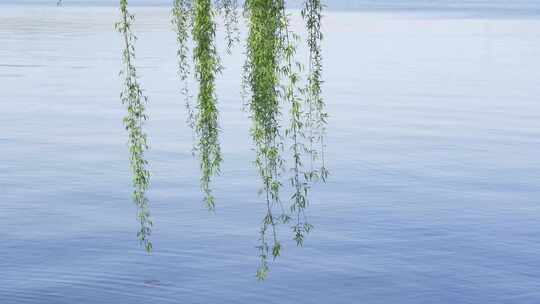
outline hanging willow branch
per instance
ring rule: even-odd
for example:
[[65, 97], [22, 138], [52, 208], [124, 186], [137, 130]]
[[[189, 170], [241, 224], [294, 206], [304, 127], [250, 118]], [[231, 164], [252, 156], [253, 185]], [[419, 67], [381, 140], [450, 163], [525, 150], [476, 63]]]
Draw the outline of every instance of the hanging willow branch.
[[172, 22], [176, 34], [177, 46], [177, 55], [178, 59], [177, 70], [182, 85], [181, 93], [184, 97], [185, 106], [188, 113], [187, 123], [194, 131], [196, 121], [195, 110], [191, 102], [191, 97], [189, 94], [188, 79], [190, 75], [190, 70], [191, 66], [189, 61], [190, 55], [190, 49], [188, 45], [192, 28], [193, 18], [193, 5], [192, 0], [174, 0], [172, 12]]
[[201, 187], [205, 195], [204, 201], [210, 210], [215, 209], [215, 201], [210, 185], [212, 177], [219, 173], [220, 168], [220, 164], [222, 160], [219, 139], [219, 132], [217, 101], [215, 94], [215, 77], [220, 71], [220, 67], [219, 60], [214, 42], [215, 38], [215, 24], [213, 18], [213, 9], [211, 0], [195, 0], [194, 16], [193, 37], [195, 44], [194, 54], [195, 68], [195, 75], [199, 83], [199, 90], [197, 102], [196, 127], [196, 133], [199, 138], [197, 146], [202, 174], [201, 179]]
[[145, 112], [145, 103], [147, 103], [147, 98], [143, 93], [137, 78], [137, 73], [134, 65], [135, 53], [135, 49], [134, 45], [136, 38], [131, 29], [134, 16], [128, 12], [128, 0], [121, 0], [120, 4], [121, 20], [117, 22], [116, 27], [123, 37], [123, 69], [120, 71], [124, 81], [124, 85], [121, 94], [122, 103], [127, 107], [127, 114], [124, 119], [124, 124], [129, 136], [128, 144], [131, 155], [130, 161], [133, 178], [133, 199], [138, 208], [138, 217], [140, 224], [140, 229], [137, 235], [141, 243], [150, 254], [152, 248], [152, 244], [149, 238], [151, 234], [152, 222], [150, 217], [149, 204], [146, 194], [149, 184], [149, 180], [150, 174], [147, 168], [147, 162], [144, 157], [145, 151], [148, 151], [147, 137], [143, 130], [143, 124], [148, 118]]
[[227, 46], [227, 52], [231, 53], [232, 48], [235, 44], [239, 42], [239, 34], [238, 21], [239, 17], [238, 12], [238, 0], [215, 0], [215, 5], [218, 12], [220, 12], [223, 17], [224, 21], [225, 30]]
[[[263, 219], [260, 234], [261, 243], [258, 247], [260, 262], [256, 277], [261, 280], [266, 277], [268, 270], [268, 258], [271, 246], [271, 254], [274, 259], [280, 255], [281, 245], [277, 236], [277, 225], [281, 222], [287, 222], [289, 218], [285, 213], [281, 205], [280, 196], [281, 183], [280, 177], [283, 166], [283, 161], [281, 154], [283, 145], [280, 130], [280, 95], [278, 91], [280, 84], [280, 60], [283, 52], [280, 35], [282, 28], [282, 17], [283, 5], [282, 1], [270, 0], [247, 0], [245, 6], [245, 12], [249, 20], [249, 34], [247, 42], [247, 60], [244, 67], [245, 79], [251, 94], [249, 106], [253, 123], [251, 134], [256, 147], [256, 165], [263, 183], [263, 187], [261, 191], [265, 196], [267, 208], [266, 214]], [[268, 229], [271, 229], [271, 242], [267, 235]], [[281, 216], [275, 215], [281, 206]]]
[[294, 238], [298, 246], [302, 246], [305, 236], [312, 230], [312, 225], [308, 223], [305, 211], [309, 203], [308, 192], [309, 194], [309, 172], [304, 171], [303, 157], [306, 152], [306, 146], [304, 142], [306, 140], [303, 107], [303, 101], [300, 97], [304, 90], [300, 88], [300, 73], [303, 68], [301, 64], [295, 60], [297, 43], [300, 37], [289, 30], [289, 20], [284, 8], [281, 14], [281, 24], [280, 41], [283, 52], [283, 64], [281, 68], [282, 77], [286, 83], [283, 87], [282, 91], [282, 95], [289, 105], [290, 109], [290, 122], [288, 127], [285, 132], [291, 143], [290, 150], [292, 154], [293, 164], [291, 170], [293, 175], [289, 180], [293, 189], [293, 193], [290, 199], [291, 201], [290, 212], [295, 221], [292, 227]]
[[[322, 97], [321, 91], [322, 81], [322, 50], [321, 48], [323, 36], [321, 29], [322, 10], [323, 8], [321, 0], [305, 0], [301, 13], [305, 21], [308, 33], [307, 42], [309, 49], [309, 57], [307, 95], [306, 99], [308, 104], [307, 121], [309, 132], [309, 153], [311, 156], [311, 172], [307, 175], [311, 180], [315, 181], [319, 179], [326, 181], [328, 174], [325, 162], [325, 141], [327, 120], [328, 116], [325, 109], [325, 103]], [[319, 158], [321, 162], [320, 168], [314, 169], [313, 163], [317, 161]]]

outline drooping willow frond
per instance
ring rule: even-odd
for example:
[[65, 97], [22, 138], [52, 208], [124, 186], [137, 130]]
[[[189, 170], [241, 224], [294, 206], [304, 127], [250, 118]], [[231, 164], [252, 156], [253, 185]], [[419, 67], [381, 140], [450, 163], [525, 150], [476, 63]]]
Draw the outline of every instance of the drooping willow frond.
[[[244, 66], [245, 80], [251, 95], [248, 102], [250, 112], [253, 123], [251, 133], [256, 149], [256, 158], [255, 163], [264, 186], [261, 191], [265, 197], [267, 210], [262, 222], [259, 251], [260, 263], [256, 276], [261, 280], [266, 277], [268, 268], [267, 261], [271, 247], [271, 255], [275, 258], [280, 255], [281, 245], [277, 236], [277, 226], [280, 221], [285, 221], [289, 218], [284, 213], [282, 208], [283, 216], [276, 216], [277, 208], [281, 207], [280, 194], [281, 185], [280, 177], [283, 166], [283, 160], [281, 153], [283, 146], [280, 131], [280, 120], [281, 116], [279, 86], [280, 88], [280, 62], [282, 50], [280, 41], [281, 19], [282, 6], [281, 1], [273, 0], [247, 0], [245, 4], [245, 13], [248, 19], [249, 31], [247, 42], [247, 58]], [[266, 234], [270, 227], [272, 233], [271, 246]]]
[[135, 43], [136, 37], [132, 31], [132, 24], [134, 20], [134, 16], [128, 12], [128, 0], [120, 0], [120, 7], [121, 17], [120, 21], [116, 23], [116, 27], [123, 37], [123, 66], [121, 73], [124, 82], [121, 97], [122, 103], [127, 107], [127, 113], [123, 121], [129, 136], [128, 144], [131, 156], [130, 161], [133, 178], [133, 199], [138, 208], [138, 219], [140, 223], [140, 228], [137, 235], [141, 243], [150, 254], [152, 248], [152, 244], [149, 238], [151, 234], [151, 229], [153, 224], [150, 217], [149, 202], [146, 194], [149, 184], [150, 175], [144, 155], [148, 149], [147, 136], [143, 129], [143, 124], [148, 119], [145, 109], [147, 98], [144, 94], [139, 83], [136, 68], [134, 64], [135, 54]]
[[195, 0], [194, 11], [193, 37], [195, 44], [194, 52], [195, 70], [195, 76], [199, 83], [199, 89], [197, 101], [197, 119], [195, 127], [198, 138], [197, 150], [198, 150], [202, 174], [201, 179], [201, 187], [205, 195], [204, 201], [210, 210], [215, 209], [215, 201], [210, 184], [212, 177], [219, 173], [220, 168], [220, 164], [222, 160], [219, 139], [219, 132], [217, 100], [215, 93], [215, 79], [220, 70], [219, 58], [215, 46], [215, 32], [214, 13], [211, 0]]
[[291, 167], [292, 175], [289, 180], [293, 189], [293, 193], [290, 199], [291, 201], [290, 212], [294, 221], [292, 228], [294, 234], [293, 238], [299, 246], [303, 245], [305, 235], [309, 233], [313, 226], [307, 220], [306, 212], [309, 202], [309, 179], [304, 169], [304, 157], [306, 153], [306, 147], [305, 143], [306, 137], [305, 130], [306, 124], [304, 121], [304, 100], [300, 99], [305, 90], [300, 87], [300, 77], [303, 67], [299, 62], [295, 60], [297, 45], [300, 37], [289, 29], [289, 19], [284, 8], [281, 14], [280, 48], [282, 51], [283, 61], [281, 69], [281, 76], [285, 83], [282, 87], [282, 95], [289, 107], [290, 122], [288, 127], [285, 131], [287, 136], [291, 142], [290, 151], [292, 155], [293, 166]]
[[[309, 48], [308, 83], [306, 92], [308, 105], [307, 120], [309, 130], [309, 142], [310, 140], [309, 152], [311, 156], [311, 173], [308, 175], [311, 180], [319, 180], [326, 181], [328, 174], [325, 162], [325, 145], [326, 127], [328, 116], [325, 108], [326, 106], [322, 94], [322, 48], [321, 48], [323, 36], [321, 28], [322, 14], [323, 5], [320, 0], [305, 0], [301, 13], [305, 21], [308, 34], [307, 41]], [[321, 162], [320, 168], [314, 169], [313, 163], [317, 161], [319, 158]]]
[[191, 64], [190, 63], [190, 54], [189, 41], [193, 23], [193, 0], [174, 0], [172, 12], [172, 22], [175, 31], [177, 43], [177, 58], [178, 62], [177, 66], [177, 70], [179, 78], [182, 83], [181, 93], [184, 97], [185, 106], [188, 113], [187, 123], [194, 131], [197, 118], [194, 116], [196, 115], [194, 107], [191, 102], [191, 97], [189, 93], [188, 79], [190, 75]]
[[215, 5], [218, 12], [223, 16], [225, 29], [226, 38], [227, 46], [227, 52], [231, 53], [232, 48], [235, 44], [239, 42], [239, 30], [238, 25], [239, 21], [238, 0], [215, 0]]

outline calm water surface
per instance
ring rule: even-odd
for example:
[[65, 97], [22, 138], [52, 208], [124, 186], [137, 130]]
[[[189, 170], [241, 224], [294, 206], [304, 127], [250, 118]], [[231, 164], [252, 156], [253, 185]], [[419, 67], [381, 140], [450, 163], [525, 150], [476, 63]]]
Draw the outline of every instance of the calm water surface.
[[[369, 12], [326, 14], [325, 93], [330, 113], [328, 161], [332, 174], [329, 184], [316, 187], [310, 216], [315, 228], [302, 250], [287, 240], [282, 257], [271, 266], [270, 280], [262, 284], [255, 281], [258, 228], [265, 207], [256, 196], [258, 185], [248, 131], [250, 123], [239, 99], [241, 55], [224, 56], [225, 71], [218, 84], [222, 115], [224, 163], [222, 176], [216, 181], [217, 213], [209, 214], [202, 205], [198, 184], [198, 166], [191, 154], [191, 133], [185, 124], [185, 113], [175, 72], [175, 43], [166, 8], [137, 8], [138, 62], [141, 80], [150, 99], [148, 131], [153, 149], [148, 155], [153, 175], [150, 196], [155, 223], [153, 255], [147, 256], [136, 242], [136, 211], [130, 199], [130, 176], [125, 132], [121, 122], [124, 112], [119, 100], [120, 36], [112, 29], [118, 13], [112, 8], [76, 8], [0, 7], [0, 106], [3, 114], [0, 124], [0, 300], [1, 304], [37, 303], [382, 303], [540, 303], [540, 18], [528, 16], [484, 16], [477, 18], [435, 13]], [[283, 228], [281, 238], [290, 239], [290, 232]]]

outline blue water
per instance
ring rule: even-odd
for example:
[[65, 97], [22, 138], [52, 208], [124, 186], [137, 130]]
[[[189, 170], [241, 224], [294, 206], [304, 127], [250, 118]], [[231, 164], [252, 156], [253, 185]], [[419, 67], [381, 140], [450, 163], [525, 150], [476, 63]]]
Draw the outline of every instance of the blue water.
[[309, 215], [315, 228], [302, 249], [295, 247], [286, 228], [279, 232], [285, 242], [283, 256], [271, 265], [270, 278], [264, 283], [255, 282], [258, 229], [265, 207], [257, 195], [258, 184], [248, 132], [250, 123], [240, 98], [241, 47], [233, 56], [224, 56], [225, 71], [218, 81], [224, 158], [222, 176], [216, 180], [217, 212], [210, 215], [203, 206], [198, 188], [198, 167], [190, 152], [192, 141], [175, 72], [175, 43], [166, 8], [137, 8], [138, 62], [141, 81], [150, 99], [148, 131], [152, 148], [148, 155], [152, 172], [150, 196], [155, 224], [153, 239], [156, 252], [148, 257], [136, 243], [136, 211], [131, 201], [126, 135], [121, 122], [124, 112], [119, 100], [120, 39], [112, 28], [118, 12], [111, 8], [47, 8], [10, 6], [0, 8], [0, 106], [3, 114], [0, 125], [0, 304], [39, 303], [344, 303], [499, 303], [540, 304], [540, 19], [518, 16], [472, 18], [448, 16], [445, 12], [329, 12], [325, 19], [325, 95], [331, 117], [328, 132], [328, 163], [332, 174], [328, 184], [316, 186]]

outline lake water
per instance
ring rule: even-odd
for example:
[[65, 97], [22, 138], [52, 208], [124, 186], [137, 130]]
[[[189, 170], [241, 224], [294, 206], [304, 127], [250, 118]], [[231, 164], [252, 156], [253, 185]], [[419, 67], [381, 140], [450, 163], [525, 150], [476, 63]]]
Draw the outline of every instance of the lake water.
[[[248, 131], [250, 122], [239, 98], [242, 49], [222, 59], [227, 68], [218, 80], [224, 159], [222, 176], [216, 180], [217, 212], [210, 215], [203, 206], [198, 186], [199, 168], [190, 151], [192, 141], [175, 72], [175, 43], [166, 8], [136, 8], [137, 62], [143, 85], [150, 100], [148, 130], [152, 148], [148, 155], [153, 176], [150, 195], [154, 220], [154, 253], [148, 257], [136, 242], [136, 210], [130, 198], [130, 174], [128, 166], [127, 136], [122, 125], [124, 110], [119, 99], [120, 39], [112, 25], [119, 15], [114, 8], [57, 8], [0, 6], [0, 107], [3, 114], [0, 124], [0, 304], [43, 303], [116, 303], [391, 303], [540, 303], [540, 18], [534, 15], [483, 14], [475, 16], [457, 12], [327, 12], [325, 20], [325, 95], [331, 117], [328, 132], [328, 164], [332, 174], [328, 184], [316, 186], [309, 214], [315, 228], [302, 249], [286, 240], [282, 257], [272, 264], [269, 279], [263, 283], [256, 282], [258, 225], [266, 207], [257, 196], [258, 185]], [[282, 240], [291, 239], [289, 230], [280, 230]]]

